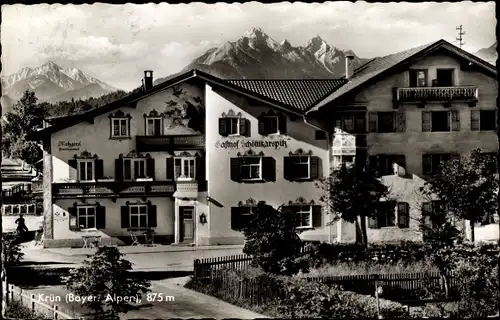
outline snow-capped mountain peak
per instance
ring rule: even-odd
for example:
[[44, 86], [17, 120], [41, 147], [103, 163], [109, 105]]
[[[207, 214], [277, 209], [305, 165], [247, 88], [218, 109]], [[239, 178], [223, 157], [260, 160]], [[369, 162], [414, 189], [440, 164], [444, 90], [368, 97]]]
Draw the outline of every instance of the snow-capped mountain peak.
[[242, 45], [247, 45], [255, 49], [264, 50], [267, 48], [274, 50], [279, 50], [280, 46], [277, 42], [270, 37], [261, 29], [256, 27], [253, 27], [245, 32], [240, 40], [244, 44]]

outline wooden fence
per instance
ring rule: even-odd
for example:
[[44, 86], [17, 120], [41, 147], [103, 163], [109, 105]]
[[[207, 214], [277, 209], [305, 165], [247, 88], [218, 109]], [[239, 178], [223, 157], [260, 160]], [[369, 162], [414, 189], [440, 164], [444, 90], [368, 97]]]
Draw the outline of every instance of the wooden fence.
[[[38, 300], [37, 295], [28, 293], [30, 291], [23, 291], [22, 288], [9, 284], [9, 296], [3, 298], [9, 302], [16, 301], [30, 310], [34, 313], [41, 315], [48, 319], [83, 319], [82, 317], [71, 311], [67, 309], [56, 304], [49, 304], [45, 302]], [[6, 292], [6, 284], [3, 280], [2, 285], [4, 289], [4, 295]]]

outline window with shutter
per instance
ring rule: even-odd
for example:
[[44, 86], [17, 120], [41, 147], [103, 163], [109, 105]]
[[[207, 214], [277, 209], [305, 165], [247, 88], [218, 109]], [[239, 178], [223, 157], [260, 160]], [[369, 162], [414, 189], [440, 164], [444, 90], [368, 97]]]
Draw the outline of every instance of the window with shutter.
[[478, 110], [471, 110], [471, 130], [474, 131], [478, 131], [480, 128], [480, 111]]
[[78, 206], [77, 209], [77, 219], [78, 227], [79, 229], [83, 229], [96, 228], [96, 206]]
[[458, 111], [451, 111], [451, 115], [452, 125], [451, 130], [454, 131], [460, 131], [460, 115]]
[[389, 133], [396, 132], [395, 112], [378, 112], [378, 121], [377, 119], [378, 124], [378, 128], [377, 132], [384, 133]]
[[128, 117], [123, 117], [117, 118], [111, 117], [111, 138], [129, 138], [130, 136], [130, 118]]
[[241, 129], [240, 120], [242, 118], [234, 117], [229, 117], [231, 118], [226, 118], [226, 131], [227, 135], [240, 135], [240, 127]]
[[180, 158], [175, 158], [174, 164], [174, 175], [176, 179], [187, 180], [195, 180], [196, 178], [196, 158], [194, 157], [178, 157]]
[[248, 137], [249, 135], [250, 125], [249, 127], [249, 122], [248, 120], [244, 118], [240, 118], [239, 121], [239, 132], [238, 130], [239, 135]]
[[78, 181], [83, 182], [88, 182], [95, 181], [94, 159], [79, 159], [77, 160], [78, 164], [77, 168], [78, 170]]
[[263, 124], [264, 128], [264, 134], [266, 135], [275, 134], [279, 134], [280, 132], [280, 120], [278, 116], [272, 116], [266, 115], [261, 117], [260, 117], [259, 121]]
[[259, 180], [263, 180], [262, 171], [262, 163], [263, 157], [255, 156], [251, 156], [247, 157], [240, 157], [240, 180], [246, 181]]
[[431, 113], [427, 111], [423, 111], [422, 114], [422, 132], [430, 132], [431, 130]]
[[370, 112], [368, 113], [369, 123], [369, 132], [377, 132], [377, 118], [378, 120], [377, 112]]
[[297, 221], [298, 223], [297, 228], [312, 228], [313, 226], [313, 206], [311, 205], [293, 204], [288, 206], [287, 205], [287, 209], [298, 216]]
[[382, 201], [379, 203], [378, 216], [378, 227], [391, 227], [396, 225], [396, 202], [394, 201]]
[[405, 202], [398, 202], [397, 206], [398, 222], [398, 227], [401, 228], [409, 228], [409, 204]]
[[431, 111], [430, 114], [431, 124], [430, 124], [432, 133], [433, 132], [445, 132], [450, 131], [451, 127], [451, 112], [447, 111]]
[[293, 155], [295, 156], [286, 157], [288, 162], [289, 168], [285, 168], [291, 171], [290, 174], [293, 180], [302, 180], [311, 178], [311, 155]]
[[124, 158], [123, 161], [123, 181], [132, 181], [139, 178], [146, 178], [146, 167], [147, 167], [145, 158]]
[[130, 216], [129, 219], [130, 228], [133, 229], [144, 229], [148, 227], [148, 205], [144, 205], [140, 204], [142, 205], [129, 205], [128, 207]]
[[219, 135], [223, 136], [227, 136], [229, 134], [228, 131], [228, 119], [226, 118], [219, 118]]
[[497, 119], [496, 114], [496, 110], [480, 110], [479, 113], [479, 120], [480, 124], [479, 126], [481, 131], [495, 131], [496, 129], [496, 121]]

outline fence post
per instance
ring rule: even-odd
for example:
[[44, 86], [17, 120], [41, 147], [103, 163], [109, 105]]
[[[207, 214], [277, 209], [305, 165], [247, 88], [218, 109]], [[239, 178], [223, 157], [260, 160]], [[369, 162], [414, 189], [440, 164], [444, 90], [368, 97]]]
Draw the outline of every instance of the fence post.
[[33, 313], [35, 313], [35, 296], [33, 293], [31, 296], [31, 308]]
[[194, 262], [194, 278], [196, 279], [200, 277], [200, 261], [199, 259], [195, 259]]
[[53, 319], [58, 320], [58, 305], [54, 305], [53, 308]]

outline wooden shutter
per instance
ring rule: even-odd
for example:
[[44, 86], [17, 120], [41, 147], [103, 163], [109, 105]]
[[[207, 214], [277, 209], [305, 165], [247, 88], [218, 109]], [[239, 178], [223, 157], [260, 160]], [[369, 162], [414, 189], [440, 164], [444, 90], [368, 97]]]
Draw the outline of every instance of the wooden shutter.
[[106, 218], [105, 213], [106, 211], [104, 206], [97, 206], [96, 211], [96, 228], [99, 229], [105, 229], [106, 227]]
[[377, 132], [377, 121], [378, 119], [377, 112], [368, 112], [368, 122], [369, 132]]
[[173, 157], [169, 157], [167, 158], [166, 159], [166, 179], [168, 180], [172, 180], [175, 178], [174, 175], [174, 159]]
[[72, 159], [68, 161], [69, 169], [69, 179], [72, 180], [77, 180], [78, 178], [78, 167], [77, 169], [78, 164], [76, 159]]
[[396, 123], [396, 132], [405, 132], [406, 128], [406, 115], [404, 111], [400, 111], [395, 113]]
[[293, 160], [293, 158], [289, 156], [285, 156], [284, 159], [284, 164], [283, 169], [284, 179], [286, 180], [293, 181], [294, 179]]
[[127, 230], [130, 226], [130, 222], [129, 207], [127, 206], [121, 206], [121, 228], [127, 228]]
[[313, 179], [318, 179], [320, 178], [321, 166], [321, 162], [319, 157], [315, 156], [311, 156], [310, 159], [310, 178]]
[[123, 179], [123, 159], [115, 159], [115, 180], [118, 181], [122, 181]]
[[431, 221], [432, 215], [432, 202], [423, 202], [422, 205], [421, 209], [421, 213], [423, 221], [422, 222], [424, 226], [428, 227], [432, 227], [432, 219]]
[[155, 159], [153, 158], [147, 158], [146, 161], [146, 176], [151, 178], [155, 179]]
[[[153, 228], [157, 227], [157, 206], [155, 205], [149, 205], [148, 208], [148, 226], [149, 228]], [[194, 217], [193, 218], [194, 220]]]
[[68, 208], [69, 222], [69, 230], [72, 231], [77, 231], [79, 228], [78, 220], [77, 215], [77, 207], [75, 206]]
[[265, 121], [265, 117], [261, 116], [258, 120], [258, 131], [259, 135], [267, 135]]
[[430, 132], [431, 130], [431, 112], [427, 111], [423, 111], [422, 114], [422, 132]]
[[231, 207], [231, 229], [234, 230], [238, 231], [242, 229], [243, 225], [242, 216], [242, 208], [240, 207]]
[[276, 180], [276, 162], [274, 158], [272, 157], [263, 157], [262, 160], [262, 176], [265, 181], [271, 182], [275, 182]]
[[206, 176], [205, 172], [206, 170], [205, 165], [206, 161], [205, 157], [197, 157], [196, 160], [196, 180], [200, 182], [205, 182], [206, 180]]
[[452, 121], [451, 130], [454, 131], [460, 131], [460, 115], [458, 111], [451, 111], [451, 123]]
[[240, 180], [240, 167], [241, 159], [239, 158], [231, 158], [230, 161], [230, 176], [232, 181], [239, 182]]
[[227, 120], [226, 118], [219, 118], [219, 135], [224, 136], [224, 137], [228, 135]]
[[313, 205], [312, 208], [312, 224], [313, 228], [318, 228], [322, 227], [323, 220], [322, 217], [322, 207], [319, 205]]
[[432, 171], [432, 160], [431, 155], [427, 154], [423, 154], [425, 155], [422, 155], [422, 168], [423, 174], [430, 174]]
[[103, 160], [101, 159], [96, 159], [95, 162], [95, 179], [100, 179], [104, 178], [103, 165]]
[[373, 229], [377, 229], [378, 227], [378, 219], [376, 217], [372, 216], [371, 216], [369, 217], [368, 218], [368, 228]]
[[239, 132], [241, 136], [249, 136], [249, 126], [247, 121], [248, 120], [244, 118], [240, 118], [239, 121]]
[[398, 223], [398, 227], [401, 228], [409, 228], [409, 204], [405, 202], [399, 202], [397, 205]]
[[472, 110], [471, 113], [471, 129], [472, 131], [476, 131], [480, 130], [480, 111], [478, 110]]
[[281, 134], [285, 135], [287, 131], [287, 117], [284, 115], [280, 115], [278, 119], [279, 123], [279, 130], [280, 134]]

